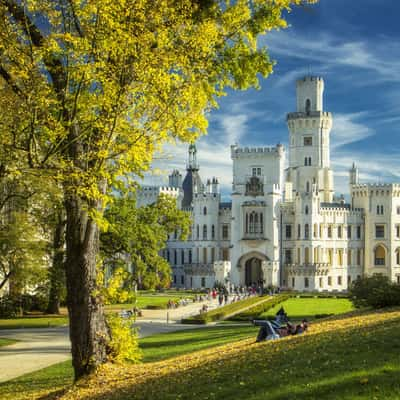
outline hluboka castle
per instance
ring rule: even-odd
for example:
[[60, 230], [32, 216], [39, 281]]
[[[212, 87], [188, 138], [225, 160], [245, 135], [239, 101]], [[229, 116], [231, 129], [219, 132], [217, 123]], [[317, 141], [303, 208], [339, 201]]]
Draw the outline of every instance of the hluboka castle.
[[289, 144], [288, 165], [285, 161], [286, 151], [283, 146], [256, 148], [230, 146], [233, 165], [232, 202], [222, 202], [217, 178], [213, 178], [204, 184], [199, 174], [195, 145], [190, 145], [186, 176], [182, 182], [182, 176], [176, 169], [169, 177], [169, 187], [143, 187], [138, 196], [138, 206], [154, 202], [160, 193], [167, 193], [177, 198], [180, 207], [191, 212], [193, 222], [191, 234], [187, 241], [180, 241], [172, 234], [163, 253], [173, 269], [173, 286], [191, 288], [212, 287], [216, 281], [223, 283], [231, 282], [235, 285], [273, 285], [303, 291], [345, 291], [353, 280], [365, 275], [383, 274], [400, 283], [400, 184], [359, 184], [358, 169], [353, 165], [349, 172], [350, 203], [334, 197], [333, 171], [330, 167], [330, 133], [332, 126], [332, 113], [323, 110], [324, 82], [322, 78], [308, 76], [297, 81], [297, 111], [288, 114]]

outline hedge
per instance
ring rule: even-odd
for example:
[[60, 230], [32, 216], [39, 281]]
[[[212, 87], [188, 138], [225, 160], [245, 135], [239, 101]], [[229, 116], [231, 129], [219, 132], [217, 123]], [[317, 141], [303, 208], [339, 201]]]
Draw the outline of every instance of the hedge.
[[250, 321], [255, 319], [261, 314], [292, 297], [293, 297], [293, 294], [279, 294], [272, 297], [267, 300], [267, 301], [250, 308], [240, 313], [230, 317], [227, 319], [234, 321]]
[[244, 309], [253, 305], [261, 301], [267, 301], [271, 298], [268, 296], [255, 296], [242, 300], [223, 306], [217, 308], [209, 311], [205, 313], [198, 314], [194, 316], [184, 319], [182, 319], [181, 323], [192, 324], [207, 324], [207, 323], [225, 319], [229, 316], [239, 313]]

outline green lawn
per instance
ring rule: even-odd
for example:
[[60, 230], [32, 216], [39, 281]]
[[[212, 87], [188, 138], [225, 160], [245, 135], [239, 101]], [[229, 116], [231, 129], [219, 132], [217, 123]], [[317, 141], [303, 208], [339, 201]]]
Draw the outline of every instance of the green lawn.
[[[200, 328], [164, 334], [160, 334], [140, 339], [140, 344], [143, 354], [143, 362], [150, 362], [163, 360], [168, 358], [227, 343], [250, 337], [256, 337], [257, 328], [248, 325], [236, 327], [224, 326]], [[13, 399], [13, 400], [30, 398], [34, 395], [39, 397], [38, 393], [44, 392], [61, 390], [72, 383], [73, 372], [71, 361], [66, 361], [47, 368], [34, 372], [4, 383], [0, 383], [0, 399]]]
[[31, 317], [21, 317], [6, 319], [0, 319], [0, 330], [5, 329], [13, 329], [36, 328], [43, 328], [61, 326], [68, 324], [68, 318], [65, 316], [33, 316]]
[[12, 339], [0, 338], [0, 347], [6, 346], [16, 343], [17, 341]]
[[314, 319], [316, 315], [339, 314], [345, 313], [353, 310], [354, 308], [350, 300], [343, 298], [291, 298], [269, 310], [260, 316], [263, 318], [270, 317], [275, 315], [279, 309], [283, 306], [290, 320], [299, 320], [305, 318], [309, 319]]
[[[254, 343], [256, 328], [249, 326], [219, 326], [159, 335], [140, 340], [144, 358], [148, 365], [107, 369], [95, 377], [94, 381], [81, 387], [81, 391], [66, 395], [66, 399], [127, 400], [135, 399], [146, 400], [208, 400], [215, 399], [238, 400], [280, 400], [303, 399], [345, 400], [400, 399], [400, 334], [400, 310], [375, 313], [369, 312], [356, 316], [340, 316], [335, 320], [322, 321], [311, 324], [310, 333], [258, 344]], [[0, 385], [0, 398], [17, 400], [30, 398], [51, 400], [55, 397], [44, 394], [55, 393], [72, 382], [72, 369], [69, 361]], [[232, 340], [236, 343], [171, 359], [179, 354], [224, 343]], [[151, 361], [166, 359], [161, 365]], [[250, 336], [251, 340], [235, 341]]]

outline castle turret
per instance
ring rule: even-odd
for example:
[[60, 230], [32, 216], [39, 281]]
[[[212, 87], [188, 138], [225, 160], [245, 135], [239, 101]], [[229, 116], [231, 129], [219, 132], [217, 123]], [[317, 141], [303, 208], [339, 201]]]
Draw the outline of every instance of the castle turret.
[[350, 185], [355, 185], [359, 184], [359, 171], [354, 162], [352, 166], [352, 167], [349, 171], [349, 181]]
[[219, 183], [217, 178], [213, 177], [212, 182], [212, 193], [216, 193], [215, 194], [219, 193]]
[[169, 176], [169, 186], [172, 187], [177, 188], [181, 188], [182, 186], [182, 176], [178, 170], [173, 170], [171, 174]]
[[323, 102], [324, 82], [321, 77], [307, 76], [297, 81], [296, 89], [297, 95], [297, 111], [287, 115], [287, 121], [290, 134], [289, 142], [290, 146], [289, 167], [287, 180], [293, 183], [293, 188], [294, 192], [310, 192], [314, 184], [318, 192], [322, 192], [324, 201], [328, 202], [332, 201], [333, 195], [333, 174], [330, 168], [330, 133], [332, 126], [332, 114], [323, 110]]
[[199, 166], [197, 160], [197, 150], [195, 144], [190, 144], [188, 151], [188, 155], [187, 172], [182, 184], [184, 195], [182, 202], [182, 208], [192, 207], [193, 198], [195, 193], [202, 193], [204, 190], [204, 186], [201, 180], [199, 173]]

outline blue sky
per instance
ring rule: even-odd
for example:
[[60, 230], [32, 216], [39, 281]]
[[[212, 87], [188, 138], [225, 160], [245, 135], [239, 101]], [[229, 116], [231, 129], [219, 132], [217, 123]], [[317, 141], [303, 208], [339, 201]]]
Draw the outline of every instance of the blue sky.
[[[201, 175], [203, 179], [214, 176], [219, 177], [224, 198], [229, 198], [232, 179], [232, 166], [230, 158], [230, 145], [236, 143], [243, 146], [265, 146], [280, 143], [287, 145], [288, 135], [285, 119], [287, 113], [295, 110], [295, 80], [309, 73], [322, 76], [325, 80], [324, 109], [333, 113], [333, 128], [331, 134], [331, 165], [335, 173], [335, 187], [338, 194], [348, 192], [348, 170], [354, 160], [359, 167], [361, 182], [400, 182], [400, 140], [398, 127], [400, 123], [400, 30], [398, 23], [400, 4], [399, 0], [320, 0], [320, 4], [305, 8], [295, 8], [288, 17], [290, 25], [288, 29], [270, 33], [263, 37], [259, 43], [268, 46], [271, 58], [277, 61], [273, 74], [261, 82], [261, 89], [242, 92], [229, 92], [227, 97], [220, 99], [220, 108], [210, 114], [208, 135], [200, 139], [197, 144]], [[176, 167], [184, 172], [186, 161], [186, 144], [172, 148], [168, 147], [169, 160], [154, 164], [166, 173]], [[145, 180], [149, 183], [159, 184], [163, 178], [155, 176]]]

